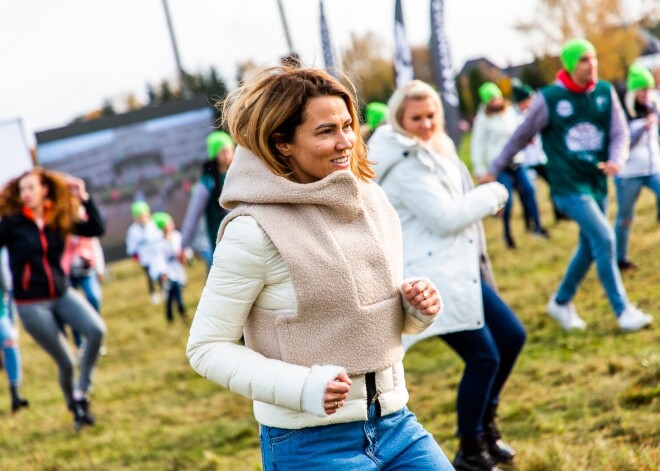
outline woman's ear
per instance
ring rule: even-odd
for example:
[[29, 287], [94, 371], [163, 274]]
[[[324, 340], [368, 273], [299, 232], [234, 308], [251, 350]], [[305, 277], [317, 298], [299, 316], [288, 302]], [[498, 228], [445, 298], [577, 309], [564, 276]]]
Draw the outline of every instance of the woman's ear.
[[272, 135], [275, 142], [275, 147], [281, 156], [285, 157], [289, 157], [291, 150], [291, 144], [284, 141], [284, 136], [279, 133]]

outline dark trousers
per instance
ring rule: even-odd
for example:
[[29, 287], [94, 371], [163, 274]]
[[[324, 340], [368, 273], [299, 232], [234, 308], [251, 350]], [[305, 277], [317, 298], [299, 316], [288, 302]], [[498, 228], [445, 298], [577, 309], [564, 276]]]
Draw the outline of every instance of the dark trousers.
[[176, 282], [168, 281], [167, 286], [167, 299], [165, 304], [166, 308], [166, 317], [169, 322], [173, 321], [173, 306], [176, 302], [179, 313], [182, 317], [186, 317], [185, 307], [183, 303], [182, 296], [182, 291], [180, 283]]
[[458, 389], [457, 408], [459, 436], [475, 437], [482, 432], [484, 417], [487, 408], [498, 405], [500, 393], [526, 340], [526, 333], [522, 324], [511, 309], [505, 304], [495, 291], [482, 281], [482, 297], [486, 324], [483, 328], [446, 334], [439, 336], [465, 361], [465, 369]]

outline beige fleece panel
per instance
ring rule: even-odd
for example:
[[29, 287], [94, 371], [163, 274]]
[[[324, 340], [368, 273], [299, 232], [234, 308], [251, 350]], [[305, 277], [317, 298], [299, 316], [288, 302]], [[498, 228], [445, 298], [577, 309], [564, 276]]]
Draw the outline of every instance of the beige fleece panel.
[[359, 182], [350, 172], [337, 172], [318, 182], [302, 185], [276, 176], [266, 169], [257, 158], [243, 150], [237, 153], [223, 191], [223, 202], [235, 208], [222, 224], [218, 235], [221, 239], [226, 224], [232, 219], [241, 215], [251, 215], [271, 239], [287, 265], [297, 297], [298, 311], [282, 313], [253, 307], [245, 327], [246, 345], [268, 357], [304, 366], [316, 364], [333, 364], [344, 367], [352, 375], [385, 369], [402, 359], [401, 333], [403, 322], [403, 311], [398, 286], [402, 276], [402, 247], [400, 226], [397, 215], [378, 186], [372, 183]]

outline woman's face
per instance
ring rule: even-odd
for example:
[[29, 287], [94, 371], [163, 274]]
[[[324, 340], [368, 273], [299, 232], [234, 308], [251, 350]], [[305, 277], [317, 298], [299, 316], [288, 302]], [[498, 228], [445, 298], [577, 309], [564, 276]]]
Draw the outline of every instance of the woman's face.
[[431, 97], [420, 99], [408, 99], [406, 103], [403, 115], [400, 123], [404, 130], [423, 141], [427, 141], [433, 137], [436, 131], [437, 123], [437, 115], [438, 111], [436, 103]]
[[649, 95], [650, 89], [640, 89], [642, 90], [638, 90], [635, 94], [635, 100], [639, 103], [643, 105], [647, 105], [649, 99]]
[[310, 99], [304, 112], [304, 120], [296, 129], [291, 143], [280, 143], [276, 145], [279, 152], [288, 160], [293, 171], [293, 178], [300, 183], [311, 183], [322, 179], [336, 171], [349, 170], [356, 137], [352, 127], [352, 118], [343, 99], [337, 96], [325, 96]]
[[42, 206], [47, 195], [47, 186], [42, 185], [40, 177], [34, 174], [28, 174], [19, 181], [19, 196], [24, 205], [30, 209], [33, 210]]

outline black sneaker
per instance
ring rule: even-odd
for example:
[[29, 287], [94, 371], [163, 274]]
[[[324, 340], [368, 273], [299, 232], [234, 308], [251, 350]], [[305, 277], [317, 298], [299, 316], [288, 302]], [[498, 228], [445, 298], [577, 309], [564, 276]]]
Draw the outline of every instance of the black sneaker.
[[74, 416], [74, 429], [79, 430], [85, 426], [90, 426], [95, 425], [95, 420], [94, 416], [90, 413], [89, 408], [89, 401], [85, 398], [78, 400], [72, 400], [69, 406], [69, 408], [72, 412]]
[[538, 228], [537, 228], [530, 232], [530, 235], [533, 237], [543, 239], [550, 239], [550, 235], [546, 229], [542, 227]]
[[616, 262], [620, 270], [621, 271], [633, 271], [638, 269], [638, 267], [636, 264], [629, 260], [620, 260]]

